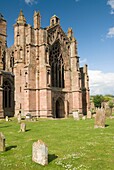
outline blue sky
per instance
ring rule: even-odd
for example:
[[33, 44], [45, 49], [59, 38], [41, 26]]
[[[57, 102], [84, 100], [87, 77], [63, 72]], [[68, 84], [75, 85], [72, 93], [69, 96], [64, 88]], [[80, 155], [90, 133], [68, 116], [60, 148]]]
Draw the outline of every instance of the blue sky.
[[8, 33], [7, 43], [9, 48], [13, 43], [13, 24], [15, 24], [17, 18], [21, 9], [22, 9], [27, 22], [29, 24], [33, 25], [33, 18], [34, 10], [40, 11], [41, 17], [41, 26], [44, 27], [48, 26], [50, 21], [50, 17], [56, 14], [60, 19], [60, 23], [63, 29], [67, 33], [68, 27], [72, 27], [73, 31], [78, 43], [78, 52], [80, 59], [80, 64], [82, 67], [85, 63], [89, 65], [88, 66], [90, 79], [90, 90], [91, 94], [114, 94], [114, 0], [9, 0], [11, 1], [4, 0], [0, 0], [0, 11], [3, 15], [7, 22], [8, 27], [7, 28], [7, 35]]

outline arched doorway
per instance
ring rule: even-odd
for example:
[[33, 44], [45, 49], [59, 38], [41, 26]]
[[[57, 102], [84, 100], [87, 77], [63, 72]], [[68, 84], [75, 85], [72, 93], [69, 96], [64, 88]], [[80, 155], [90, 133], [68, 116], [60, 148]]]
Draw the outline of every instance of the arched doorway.
[[12, 84], [9, 80], [5, 80], [3, 84], [3, 102], [4, 116], [14, 116], [14, 88]]
[[56, 118], [61, 118], [65, 117], [64, 112], [64, 103], [62, 99], [60, 97], [58, 100], [57, 98], [56, 105]]

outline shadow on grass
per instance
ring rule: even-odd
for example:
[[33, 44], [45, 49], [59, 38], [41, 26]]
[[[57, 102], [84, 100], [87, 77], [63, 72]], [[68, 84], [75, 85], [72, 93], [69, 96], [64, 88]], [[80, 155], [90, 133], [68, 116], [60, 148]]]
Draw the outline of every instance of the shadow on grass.
[[26, 132], [30, 131], [32, 129], [26, 129]]
[[105, 123], [105, 127], [108, 127], [110, 125], [106, 124]]
[[49, 163], [58, 158], [59, 157], [54, 154], [49, 154], [48, 157], [48, 161]]
[[17, 147], [17, 145], [13, 145], [15, 146], [10, 146], [6, 147], [6, 151], [10, 150]]
[[1, 128], [6, 128], [11, 126], [12, 125], [8, 125], [0, 127]]

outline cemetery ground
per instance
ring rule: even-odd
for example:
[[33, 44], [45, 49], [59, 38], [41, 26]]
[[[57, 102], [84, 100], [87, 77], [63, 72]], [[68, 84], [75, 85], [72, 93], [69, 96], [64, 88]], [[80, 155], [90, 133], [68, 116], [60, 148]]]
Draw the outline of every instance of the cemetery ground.
[[[0, 120], [0, 130], [4, 135], [6, 139], [6, 152], [0, 152], [0, 170], [108, 170], [114, 170], [114, 119], [106, 118], [106, 128], [94, 128], [94, 119], [82, 120], [77, 121], [72, 118], [62, 119], [40, 119], [36, 122], [22, 121], [26, 123], [26, 132], [19, 132], [20, 128], [20, 125], [15, 118], [12, 118], [12, 121], [7, 122], [4, 120]], [[40, 139], [47, 144], [48, 148], [48, 158], [49, 164], [46, 166], [42, 166], [32, 161], [32, 144], [38, 140]]]

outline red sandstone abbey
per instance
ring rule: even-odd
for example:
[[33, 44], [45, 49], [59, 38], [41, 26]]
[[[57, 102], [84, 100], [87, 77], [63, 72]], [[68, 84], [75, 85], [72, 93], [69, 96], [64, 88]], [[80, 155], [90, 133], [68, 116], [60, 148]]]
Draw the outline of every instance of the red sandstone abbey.
[[7, 32], [6, 34], [7, 23], [1, 13], [0, 16], [0, 117], [11, 116], [17, 115], [20, 112], [24, 117], [28, 112], [33, 116], [44, 117], [48, 117], [59, 118], [66, 117], [77, 110], [81, 113], [86, 114], [89, 109], [89, 81], [87, 65], [80, 68], [79, 63], [79, 58], [77, 52], [77, 44], [76, 40], [73, 35], [73, 31], [70, 27], [67, 34], [63, 31], [60, 25], [60, 20], [55, 14], [50, 20], [50, 25], [45, 28], [41, 28], [40, 21], [41, 20], [40, 13], [35, 11], [33, 17], [34, 23], [33, 27], [27, 23], [22, 11], [21, 10], [16, 23], [14, 25], [14, 44], [9, 48], [7, 48], [7, 40], [6, 42]]

